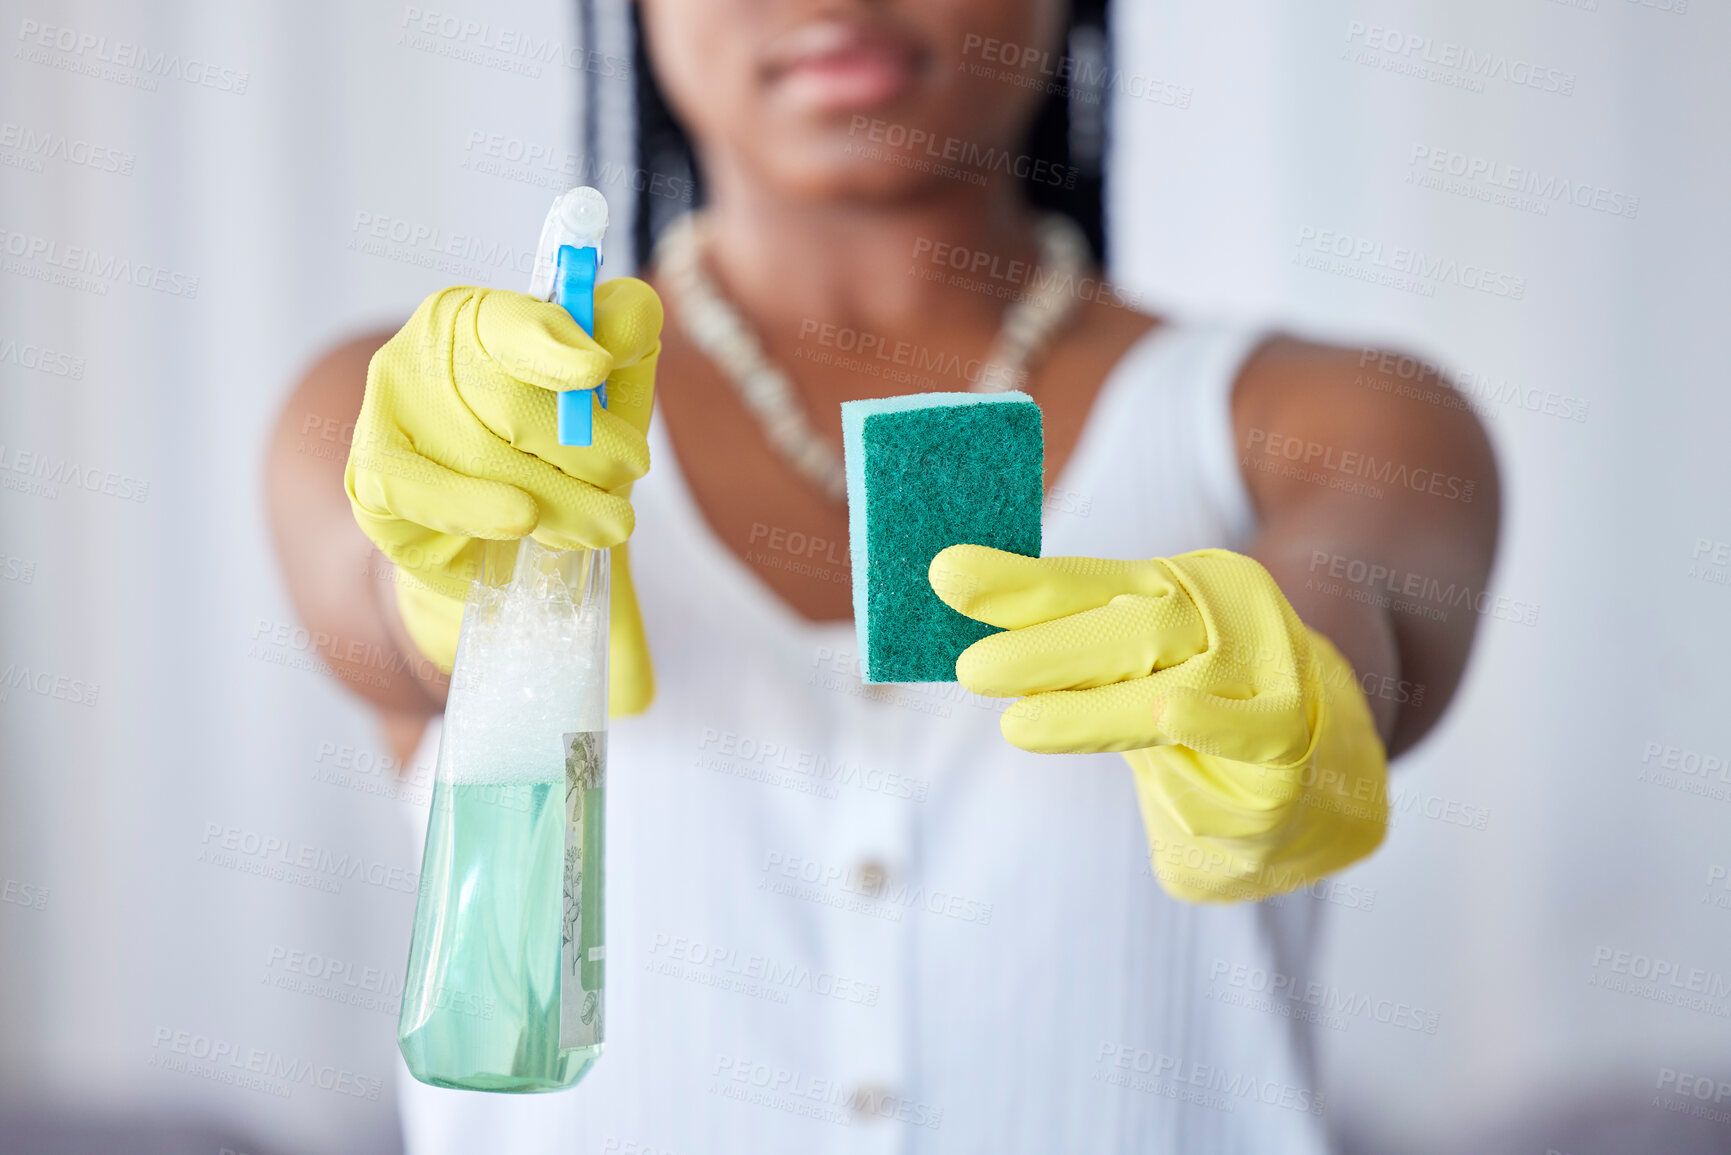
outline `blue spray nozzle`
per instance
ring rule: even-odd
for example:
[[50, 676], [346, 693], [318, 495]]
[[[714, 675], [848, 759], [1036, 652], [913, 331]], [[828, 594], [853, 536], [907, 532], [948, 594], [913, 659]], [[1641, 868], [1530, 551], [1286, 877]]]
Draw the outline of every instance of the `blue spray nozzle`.
[[[562, 305], [588, 334], [593, 336], [594, 288], [603, 259], [601, 249], [609, 215], [605, 198], [595, 188], [575, 187], [555, 199], [543, 224], [530, 289], [531, 295]], [[559, 444], [586, 447], [593, 439], [593, 417], [589, 394], [593, 393], [604, 408], [607, 403], [604, 383], [596, 389], [560, 392], [557, 405]]]
[[[564, 245], [557, 250], [553, 283], [553, 301], [565, 309], [587, 334], [594, 336], [594, 287], [601, 259], [598, 247]], [[570, 390], [559, 393], [557, 405], [558, 437], [560, 445], [589, 446], [593, 439], [593, 413], [590, 398], [593, 393], [602, 406], [606, 406], [605, 383], [593, 390]]]

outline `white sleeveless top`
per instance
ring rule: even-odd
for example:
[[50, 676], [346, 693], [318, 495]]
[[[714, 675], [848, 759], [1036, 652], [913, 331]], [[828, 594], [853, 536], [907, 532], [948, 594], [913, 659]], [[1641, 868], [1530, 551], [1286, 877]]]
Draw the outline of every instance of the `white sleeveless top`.
[[[1003, 702], [975, 698], [954, 685], [862, 686], [852, 623], [809, 624], [763, 586], [752, 566], [802, 566], [846, 580], [846, 548], [755, 530], [751, 565], [731, 554], [701, 518], [659, 422], [651, 430], [654, 469], [637, 487], [633, 568], [657, 667], [658, 697], [647, 715], [614, 722], [609, 750], [606, 1053], [570, 1093], [515, 1097], [440, 1090], [416, 1083], [399, 1064], [401, 1112], [410, 1155], [508, 1153], [1122, 1152], [1319, 1153], [1328, 1149], [1300, 1000], [1249, 995], [1276, 975], [1304, 990], [1317, 904], [1305, 897], [1258, 905], [1188, 906], [1166, 897], [1154, 879], [1128, 767], [1117, 755], [1040, 756], [1010, 747], [997, 730]], [[1241, 329], [1158, 327], [1112, 369], [1046, 508], [1043, 553], [1138, 558], [1246, 543], [1254, 518], [1235, 453], [1229, 407], [1232, 384], [1261, 335]]]

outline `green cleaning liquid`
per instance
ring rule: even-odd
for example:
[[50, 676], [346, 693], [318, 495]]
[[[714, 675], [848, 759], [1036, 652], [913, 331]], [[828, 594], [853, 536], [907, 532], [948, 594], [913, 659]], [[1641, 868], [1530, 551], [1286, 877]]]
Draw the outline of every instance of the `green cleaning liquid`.
[[[576, 890], [591, 906], [575, 922], [599, 940], [604, 785], [580, 791], [580, 844], [567, 862], [566, 781], [556, 780], [480, 784], [436, 782], [399, 1029], [399, 1046], [414, 1077], [437, 1086], [500, 1092], [536, 1092], [570, 1087], [600, 1057], [602, 964], [598, 943], [576, 943], [579, 965], [589, 970], [572, 984], [582, 988], [576, 1035], [596, 1039], [588, 1045], [561, 1045], [563, 969], [567, 920], [563, 897], [568, 869], [580, 872]], [[585, 1002], [592, 1022], [581, 1022]]]

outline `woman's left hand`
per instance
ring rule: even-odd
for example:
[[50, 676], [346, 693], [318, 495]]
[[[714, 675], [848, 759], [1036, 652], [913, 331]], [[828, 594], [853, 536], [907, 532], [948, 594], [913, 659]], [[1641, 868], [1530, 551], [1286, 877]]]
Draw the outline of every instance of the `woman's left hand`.
[[957, 659], [957, 681], [980, 695], [1019, 698], [1002, 716], [1002, 732], [1011, 743], [1037, 753], [1120, 751], [1132, 767], [1157, 877], [1170, 895], [1190, 901], [1254, 900], [1296, 889], [1368, 855], [1381, 841], [1387, 824], [1386, 753], [1352, 669], [1326, 637], [1305, 627], [1268, 571], [1249, 557], [1223, 550], [1203, 550], [1165, 559], [1029, 558], [977, 545], [957, 545], [938, 553], [929, 569], [932, 588], [954, 610], [1004, 630], [977, 642]]

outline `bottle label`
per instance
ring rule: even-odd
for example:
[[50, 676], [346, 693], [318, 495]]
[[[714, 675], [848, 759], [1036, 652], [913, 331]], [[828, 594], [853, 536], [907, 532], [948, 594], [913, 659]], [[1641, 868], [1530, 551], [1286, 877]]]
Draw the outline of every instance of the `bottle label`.
[[565, 733], [565, 854], [559, 1048], [595, 1046], [603, 1041], [604, 941], [603, 881], [606, 750], [606, 731]]

